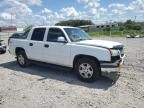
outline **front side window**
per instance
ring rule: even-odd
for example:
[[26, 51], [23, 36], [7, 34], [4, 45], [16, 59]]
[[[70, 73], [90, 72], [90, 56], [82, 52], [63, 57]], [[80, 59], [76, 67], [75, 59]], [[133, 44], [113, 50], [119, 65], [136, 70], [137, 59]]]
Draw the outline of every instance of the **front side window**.
[[66, 39], [64, 34], [61, 29], [57, 28], [50, 28], [48, 34], [47, 41], [52, 42], [57, 42], [59, 36], [60, 37], [64, 37]]
[[64, 28], [64, 29], [71, 40], [73, 42], [75, 42], [85, 40], [91, 40], [90, 36], [83, 30], [78, 28]]
[[39, 41], [43, 41], [45, 32], [46, 30], [46, 28], [35, 28], [32, 35], [31, 40]]

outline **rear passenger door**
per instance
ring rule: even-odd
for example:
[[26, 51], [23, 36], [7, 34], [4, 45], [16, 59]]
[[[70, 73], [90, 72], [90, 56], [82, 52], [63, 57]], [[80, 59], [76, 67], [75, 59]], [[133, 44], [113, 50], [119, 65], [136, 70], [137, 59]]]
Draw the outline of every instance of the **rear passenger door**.
[[43, 48], [43, 43], [44, 37], [46, 30], [46, 28], [35, 28], [33, 31], [31, 38], [29, 41], [28, 46], [28, 52], [27, 50], [28, 54], [27, 54], [29, 59], [41, 61], [44, 59], [42, 48]]

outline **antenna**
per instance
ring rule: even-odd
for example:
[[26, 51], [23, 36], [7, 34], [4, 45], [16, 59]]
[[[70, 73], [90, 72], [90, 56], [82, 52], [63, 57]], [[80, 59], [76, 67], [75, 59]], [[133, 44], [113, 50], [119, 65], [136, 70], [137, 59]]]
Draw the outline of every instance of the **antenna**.
[[134, 17], [134, 23], [136, 20], [137, 16]]

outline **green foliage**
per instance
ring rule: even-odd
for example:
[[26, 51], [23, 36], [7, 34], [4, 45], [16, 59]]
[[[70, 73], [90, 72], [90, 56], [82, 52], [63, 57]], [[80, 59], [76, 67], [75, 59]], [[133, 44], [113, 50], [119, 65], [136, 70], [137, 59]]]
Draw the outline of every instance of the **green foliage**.
[[[113, 36], [112, 37], [116, 36], [120, 36], [133, 35], [144, 35], [144, 30], [126, 30], [122, 31], [116, 30], [114, 30], [109, 32], [107, 31], [93, 32], [89, 32], [87, 33], [91, 36]], [[110, 35], [110, 34], [111, 34], [112, 35]]]
[[114, 22], [118, 24], [119, 28], [118, 30], [111, 29], [110, 27], [105, 27], [103, 30], [95, 32], [88, 32], [89, 35], [94, 36], [119, 36], [134, 35], [144, 35], [144, 22], [137, 22], [130, 20], [125, 21], [127, 22]]
[[124, 24], [125, 28], [128, 30], [133, 29], [134, 22], [130, 20], [127, 20]]
[[102, 34], [99, 32], [89, 32], [87, 33], [91, 36], [98, 36]]
[[126, 30], [142, 30], [143, 25], [144, 27], [143, 22], [136, 22], [131, 20], [127, 20], [123, 25], [124, 26]]
[[142, 27], [140, 25], [136, 25], [132, 28], [135, 30], [142, 30]]
[[120, 26], [119, 31], [123, 31], [125, 28], [122, 26]]
[[92, 21], [88, 20], [69, 20], [65, 21], [62, 21], [58, 23], [54, 24], [56, 25], [63, 26], [71, 26], [76, 27], [86, 25], [93, 25]]
[[134, 24], [134, 21], [133, 21], [129, 19], [129, 21], [128, 19], [125, 23], [125, 25], [131, 24]]
[[105, 31], [110, 31], [112, 29], [110, 27], [106, 27], [102, 30]]
[[143, 34], [144, 36], [144, 30], [124, 30], [124, 33], [125, 35], [129, 34], [133, 35], [131, 34], [136, 35], [140, 34], [138, 35]]

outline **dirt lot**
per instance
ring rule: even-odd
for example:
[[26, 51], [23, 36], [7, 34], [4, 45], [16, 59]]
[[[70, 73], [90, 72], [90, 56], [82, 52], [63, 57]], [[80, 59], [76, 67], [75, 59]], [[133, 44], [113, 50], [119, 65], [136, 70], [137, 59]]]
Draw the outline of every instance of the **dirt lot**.
[[101, 39], [112, 40], [122, 42], [125, 46], [126, 55], [127, 55], [126, 59], [125, 64], [120, 71], [117, 69], [103, 69], [103, 75], [104, 75], [101, 79], [94, 83], [84, 83], [78, 80], [77, 79], [74, 73], [69, 70], [64, 69], [60, 69], [56, 67], [45, 66], [33, 65], [27, 68], [21, 69], [17, 64], [13, 56], [9, 55], [9, 53], [3, 54], [5, 55], [0, 55], [0, 108], [143, 108], [144, 106], [144, 39], [137, 39], [115, 38], [103, 38]]

